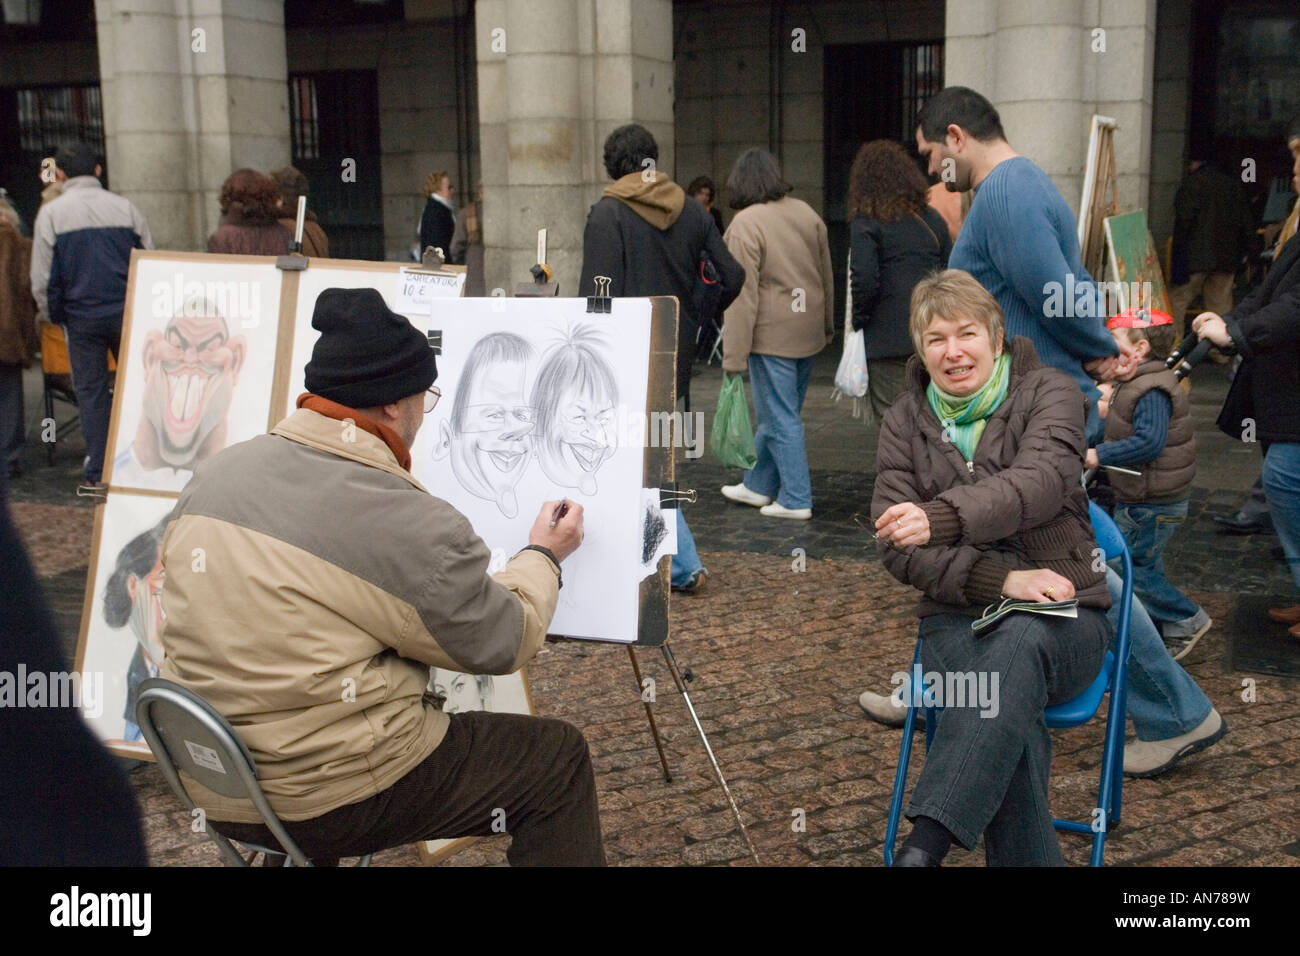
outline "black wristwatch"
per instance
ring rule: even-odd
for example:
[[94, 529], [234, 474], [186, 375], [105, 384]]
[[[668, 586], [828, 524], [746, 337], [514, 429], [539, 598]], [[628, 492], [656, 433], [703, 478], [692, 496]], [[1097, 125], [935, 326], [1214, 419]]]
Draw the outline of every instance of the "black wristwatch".
[[558, 588], [562, 588], [563, 584], [562, 578], [561, 565], [555, 554], [548, 548], [538, 545], [530, 544], [521, 549], [520, 553], [525, 550], [534, 550], [544, 555], [554, 564], [557, 574], [557, 580]]

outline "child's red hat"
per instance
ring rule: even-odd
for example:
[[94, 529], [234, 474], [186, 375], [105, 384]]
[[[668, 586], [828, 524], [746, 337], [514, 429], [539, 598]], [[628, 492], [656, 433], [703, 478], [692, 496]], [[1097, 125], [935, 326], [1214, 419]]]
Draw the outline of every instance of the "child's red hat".
[[1109, 318], [1106, 324], [1108, 330], [1120, 328], [1144, 328], [1174, 324], [1173, 316], [1162, 310], [1132, 306]]

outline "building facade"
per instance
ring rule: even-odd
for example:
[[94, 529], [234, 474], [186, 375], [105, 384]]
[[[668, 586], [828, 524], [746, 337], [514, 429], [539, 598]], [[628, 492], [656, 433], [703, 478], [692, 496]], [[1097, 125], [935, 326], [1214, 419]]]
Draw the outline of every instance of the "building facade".
[[435, 169], [449, 172], [462, 203], [482, 181], [488, 288], [509, 288], [528, 277], [538, 227], [549, 229], [548, 258], [566, 294], [576, 294], [586, 213], [607, 182], [601, 159], [602, 139], [617, 125], [636, 120], [652, 130], [660, 143], [660, 167], [681, 183], [708, 174], [722, 187], [739, 151], [755, 144], [773, 151], [796, 192], [829, 222], [842, 286], [848, 167], [859, 144], [877, 137], [912, 143], [912, 119], [927, 97], [945, 85], [971, 85], [996, 103], [1012, 146], [1044, 167], [1077, 213], [1091, 115], [1115, 117], [1119, 199], [1123, 209], [1146, 208], [1158, 245], [1170, 234], [1173, 197], [1191, 151], [1211, 141], [1226, 168], [1240, 169], [1262, 220], [1290, 168], [1282, 130], [1300, 110], [1300, 14], [1291, 0], [768, 0], [59, 0], [3, 0], [0, 30], [0, 179], [29, 223], [39, 203], [39, 159], [60, 142], [83, 137], [102, 146], [109, 185], [138, 203], [162, 248], [201, 250], [217, 223], [219, 185], [237, 167], [270, 168], [292, 162], [311, 179], [311, 201], [340, 257], [403, 259], [415, 244], [424, 178]]

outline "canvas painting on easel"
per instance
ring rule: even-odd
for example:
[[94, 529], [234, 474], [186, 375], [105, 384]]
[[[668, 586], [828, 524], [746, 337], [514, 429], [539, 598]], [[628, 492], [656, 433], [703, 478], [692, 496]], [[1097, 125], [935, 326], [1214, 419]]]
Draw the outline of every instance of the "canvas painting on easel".
[[637, 640], [643, 529], [642, 487], [652, 311], [649, 300], [613, 300], [613, 314], [587, 314], [585, 299], [457, 299], [438, 302], [428, 330], [442, 333], [438, 383], [444, 396], [434, 413], [428, 416], [412, 450], [412, 472], [434, 494], [454, 504], [493, 551], [493, 571], [527, 543], [529, 530], [543, 501], [567, 499], [583, 504], [586, 534], [583, 546], [564, 563], [564, 582], [551, 632], [572, 637], [628, 642]]
[[1169, 313], [1170, 308], [1159, 258], [1154, 242], [1149, 231], [1145, 211], [1136, 211], [1106, 218], [1105, 223], [1109, 280], [1118, 284], [1120, 310], [1133, 306], [1155, 308]]
[[174, 496], [110, 493], [97, 515], [92, 562], [88, 575], [76, 669], [97, 685], [98, 701], [83, 693], [83, 715], [96, 734], [116, 754], [147, 759], [151, 754], [135, 722], [134, 707], [138, 684], [156, 675], [163, 656], [160, 638], [164, 617], [162, 598], [164, 575], [161, 560], [165, 523], [175, 504]]
[[133, 255], [117, 382], [120, 398], [116, 401], [105, 479], [112, 487], [180, 492], [198, 462], [231, 445], [265, 432], [275, 365], [282, 275], [270, 257], [202, 255], [138, 251]]

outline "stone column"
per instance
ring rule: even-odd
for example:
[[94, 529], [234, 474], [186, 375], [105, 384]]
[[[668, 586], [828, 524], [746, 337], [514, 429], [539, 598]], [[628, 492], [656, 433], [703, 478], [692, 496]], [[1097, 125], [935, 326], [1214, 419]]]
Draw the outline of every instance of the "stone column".
[[528, 269], [536, 260], [536, 230], [548, 228], [548, 259], [564, 295], [577, 295], [582, 259], [582, 238], [588, 210], [608, 181], [601, 155], [604, 138], [615, 127], [633, 121], [646, 126], [659, 141], [660, 169], [673, 174], [671, 0], [603, 0], [596, 4], [575, 0], [478, 0], [475, 13], [478, 74], [480, 151], [485, 198], [484, 234], [486, 286], [508, 290], [528, 279]]
[[1155, 0], [1041, 0], [1030, 5], [1017, 0], [948, 0], [945, 47], [945, 84], [969, 86], [989, 98], [999, 110], [1010, 144], [1048, 172], [1077, 215], [1092, 114], [1099, 113], [1119, 120], [1115, 143], [1121, 208], [1142, 208], [1147, 201], [1154, 64]]
[[113, 188], [136, 203], [148, 221], [157, 248], [201, 251], [219, 219], [217, 199], [222, 182], [236, 168], [253, 167], [264, 171], [290, 161], [283, 5], [272, 0], [95, 0], [106, 147]]

